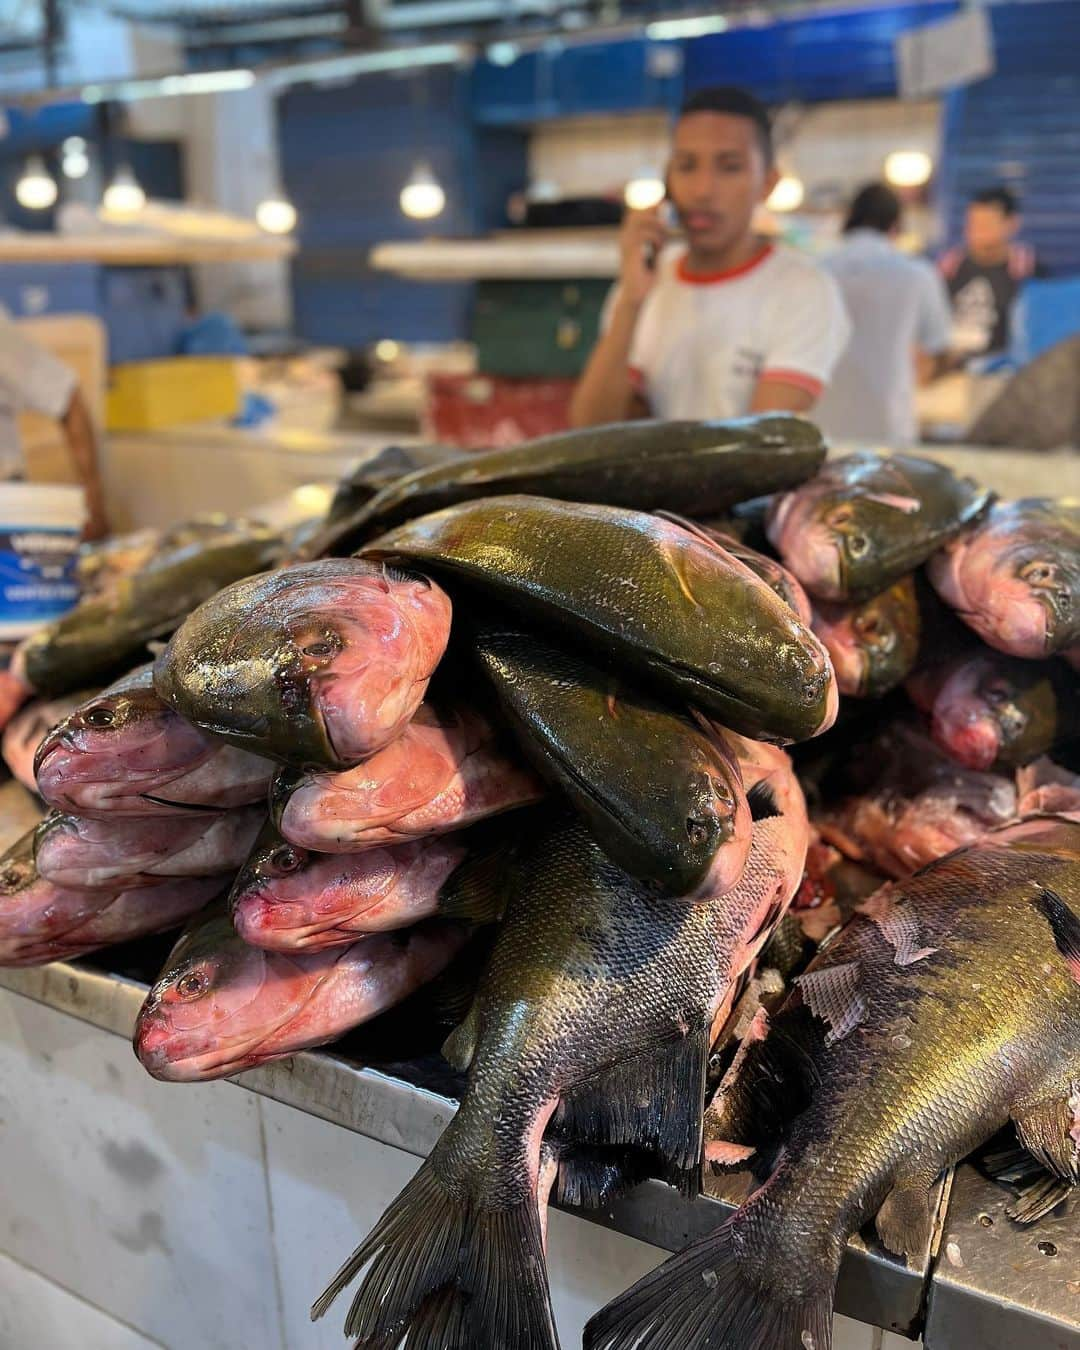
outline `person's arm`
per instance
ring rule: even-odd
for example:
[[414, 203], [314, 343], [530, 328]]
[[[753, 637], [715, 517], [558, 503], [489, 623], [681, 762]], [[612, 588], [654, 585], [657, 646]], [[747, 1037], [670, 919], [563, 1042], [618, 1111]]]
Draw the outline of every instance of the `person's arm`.
[[783, 293], [770, 298], [773, 317], [763, 368], [751, 398], [750, 413], [778, 412], [807, 413], [817, 403], [850, 336], [851, 327], [836, 281], [822, 269], [807, 270], [797, 277]]
[[647, 415], [647, 405], [635, 385], [631, 369], [631, 355], [636, 327], [645, 301], [655, 282], [656, 270], [648, 261], [651, 252], [654, 262], [668, 235], [660, 217], [655, 209], [628, 213], [620, 235], [620, 277], [603, 333], [589, 359], [572, 398], [570, 412], [571, 426], [582, 427]]
[[914, 355], [917, 384], [924, 386], [948, 372], [955, 364], [949, 350], [951, 339], [952, 319], [949, 295], [939, 272], [928, 264], [920, 264], [921, 282]]
[[780, 412], [803, 413], [812, 409], [820, 396], [823, 386], [819, 383], [812, 387], [808, 384], [797, 384], [785, 381], [781, 378], [770, 378], [762, 377], [756, 385], [750, 407], [750, 413]]
[[98, 460], [96, 433], [84, 398], [80, 389], [76, 387], [60, 420], [74, 468], [85, 493], [86, 519], [83, 537], [89, 540], [101, 539], [109, 532]]

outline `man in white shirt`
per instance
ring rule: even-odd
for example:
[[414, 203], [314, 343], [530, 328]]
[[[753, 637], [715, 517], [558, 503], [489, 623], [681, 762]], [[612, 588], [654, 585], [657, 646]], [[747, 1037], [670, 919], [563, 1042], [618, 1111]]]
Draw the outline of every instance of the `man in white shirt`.
[[59, 421], [86, 500], [85, 539], [99, 539], [108, 531], [97, 459], [96, 434], [74, 370], [28, 337], [0, 309], [0, 480], [20, 477], [24, 466], [18, 437], [17, 420], [19, 412], [29, 409]]
[[843, 242], [825, 263], [838, 282], [853, 328], [853, 336], [814, 415], [830, 438], [901, 448], [914, 444], [918, 434], [915, 399], [917, 381], [924, 382], [938, 372], [950, 345], [951, 315], [947, 291], [939, 273], [929, 262], [904, 256], [893, 242], [900, 230], [902, 210], [899, 198], [885, 184], [869, 184], [854, 197], [845, 225]]
[[754, 214], [777, 182], [768, 113], [759, 100], [739, 89], [714, 88], [694, 94], [683, 107], [675, 127], [667, 177], [668, 196], [685, 236], [685, 244], [672, 245], [660, 209], [629, 213], [622, 229], [620, 279], [608, 303], [604, 330], [575, 392], [570, 417], [577, 427], [647, 415], [668, 418], [722, 418], [767, 411], [807, 412], [817, 401], [848, 338], [848, 323], [835, 282], [802, 253], [769, 243], [754, 231]]

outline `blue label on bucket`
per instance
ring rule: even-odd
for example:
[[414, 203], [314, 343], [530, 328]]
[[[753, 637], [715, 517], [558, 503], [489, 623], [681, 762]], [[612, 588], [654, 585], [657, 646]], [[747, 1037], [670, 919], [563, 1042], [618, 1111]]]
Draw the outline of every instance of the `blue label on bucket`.
[[69, 529], [47, 528], [19, 528], [0, 524], [0, 624], [9, 629], [11, 625], [25, 626], [26, 632], [68, 611], [79, 600], [79, 589], [76, 573], [79, 543], [78, 533]]

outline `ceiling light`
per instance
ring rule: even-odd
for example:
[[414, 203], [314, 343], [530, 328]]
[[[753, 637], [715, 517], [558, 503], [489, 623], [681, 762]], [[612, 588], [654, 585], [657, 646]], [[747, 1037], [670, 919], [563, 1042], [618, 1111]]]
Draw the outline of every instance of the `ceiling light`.
[[122, 166], [116, 170], [112, 180], [103, 195], [103, 205], [106, 211], [119, 215], [137, 215], [146, 204], [146, 194], [136, 179], [130, 167]]
[[284, 235], [293, 232], [297, 223], [297, 212], [292, 203], [281, 197], [271, 197], [260, 202], [256, 209], [256, 220], [260, 228], [270, 234]]
[[797, 210], [803, 203], [805, 195], [804, 185], [801, 179], [793, 175], [785, 175], [780, 178], [767, 200], [766, 204], [769, 210], [776, 212], [792, 212]]
[[488, 61], [496, 66], [505, 67], [512, 65], [518, 59], [519, 50], [515, 43], [504, 41], [492, 42], [487, 48], [485, 54]]
[[89, 171], [90, 163], [86, 141], [82, 137], [75, 136], [66, 138], [62, 144], [62, 155], [61, 168], [64, 176], [70, 179], [80, 179], [86, 176]]
[[693, 38], [726, 31], [729, 23], [724, 16], [701, 16], [659, 21], [648, 24], [645, 30], [647, 39], [657, 41]]
[[58, 195], [57, 183], [48, 170], [44, 160], [40, 155], [33, 155], [28, 158], [22, 175], [16, 183], [15, 193], [18, 203], [27, 210], [44, 210], [54, 205]]
[[401, 350], [400, 344], [392, 339], [384, 339], [377, 342], [375, 346], [375, 355], [378, 360], [385, 363], [390, 363], [394, 361], [400, 356]]
[[437, 217], [444, 210], [446, 199], [444, 191], [428, 165], [422, 163], [417, 165], [408, 183], [402, 188], [400, 196], [400, 205], [404, 214], [412, 219], [425, 220]]
[[240, 91], [252, 88], [257, 80], [251, 69], [233, 69], [217, 71], [193, 72], [142, 79], [123, 80], [105, 84], [84, 85], [81, 96], [84, 103], [94, 104], [110, 101], [130, 101], [152, 98]]
[[627, 206], [634, 210], [642, 210], [651, 208], [659, 204], [667, 194], [664, 181], [654, 174], [646, 171], [631, 179], [626, 185], [624, 191], [624, 199]]
[[928, 182], [933, 172], [933, 161], [930, 155], [925, 152], [917, 150], [899, 150], [891, 153], [885, 158], [884, 171], [886, 180], [895, 187], [918, 187]]

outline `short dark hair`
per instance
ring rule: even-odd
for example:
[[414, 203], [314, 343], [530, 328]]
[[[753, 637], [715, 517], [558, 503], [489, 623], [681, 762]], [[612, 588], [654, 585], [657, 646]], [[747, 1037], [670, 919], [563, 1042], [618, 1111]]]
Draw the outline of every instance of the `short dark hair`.
[[970, 204], [993, 205], [998, 206], [1004, 216], [1011, 217], [1018, 213], [1020, 205], [1017, 195], [1003, 184], [982, 189], [974, 193], [970, 199]]
[[771, 167], [774, 157], [771, 120], [766, 106], [751, 93], [735, 86], [710, 86], [698, 90], [687, 97], [679, 111], [679, 120], [693, 114], [705, 112], [725, 114], [745, 118], [753, 123], [765, 161]]
[[894, 191], [883, 183], [874, 182], [863, 186], [852, 199], [843, 228], [845, 233], [860, 229], [870, 229], [886, 234], [895, 228], [901, 219], [902, 209], [900, 199]]

